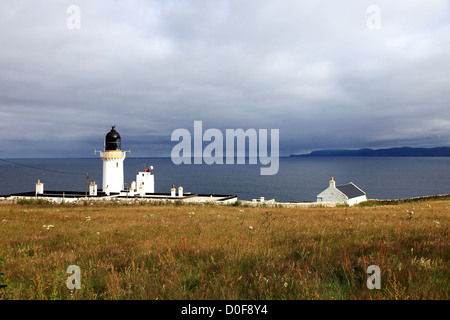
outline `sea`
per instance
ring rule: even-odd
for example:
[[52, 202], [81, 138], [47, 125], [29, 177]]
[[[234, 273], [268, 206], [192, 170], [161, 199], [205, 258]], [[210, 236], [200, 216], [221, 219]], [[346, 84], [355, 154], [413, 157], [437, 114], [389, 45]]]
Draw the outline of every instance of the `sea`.
[[[258, 199], [263, 196], [266, 200], [274, 199], [280, 202], [303, 202], [316, 201], [316, 196], [327, 187], [332, 176], [337, 185], [352, 182], [365, 192], [369, 199], [395, 199], [444, 194], [450, 194], [450, 157], [311, 157], [305, 158], [283, 157], [279, 158], [279, 171], [273, 175], [260, 175], [261, 164], [216, 164], [185, 164], [175, 165], [170, 158], [137, 158], [127, 157], [124, 163], [125, 183], [131, 184], [136, 178], [136, 174], [149, 166], [153, 166], [156, 193], [169, 193], [172, 185], [183, 187], [185, 193], [236, 195], [242, 200]], [[40, 159], [7, 159], [13, 163], [0, 161], [0, 195], [34, 191], [35, 183], [39, 180], [44, 183], [44, 190], [73, 191], [85, 192], [87, 173], [89, 183], [95, 180], [100, 190], [102, 182], [102, 162], [100, 158], [58, 158]]]

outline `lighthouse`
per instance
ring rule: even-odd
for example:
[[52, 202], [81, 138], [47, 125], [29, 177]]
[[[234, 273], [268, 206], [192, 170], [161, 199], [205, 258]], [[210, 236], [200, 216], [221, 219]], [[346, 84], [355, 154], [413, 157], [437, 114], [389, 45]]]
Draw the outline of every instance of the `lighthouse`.
[[121, 150], [121, 137], [115, 129], [115, 126], [112, 126], [112, 129], [106, 133], [104, 140], [104, 152], [100, 152], [100, 156], [103, 162], [103, 178], [102, 185], [103, 191], [109, 195], [111, 193], [120, 193], [124, 188], [124, 174], [123, 163], [127, 154]]

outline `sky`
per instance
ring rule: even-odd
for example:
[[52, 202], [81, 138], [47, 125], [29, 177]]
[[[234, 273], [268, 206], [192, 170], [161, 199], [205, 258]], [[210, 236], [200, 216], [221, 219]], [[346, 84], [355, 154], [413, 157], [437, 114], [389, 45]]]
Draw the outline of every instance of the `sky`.
[[203, 129], [279, 129], [279, 155], [306, 153], [313, 150], [398, 147], [402, 146], [421, 147], [450, 146], [450, 2], [446, 0], [344, 0], [340, 1], [262, 0], [162, 0], [128, 1], [2, 0], [0, 6], [0, 158], [55, 157], [93, 157], [95, 149], [102, 150], [104, 134], [114, 125], [122, 137], [122, 147], [137, 157], [170, 156], [172, 148], [178, 143], [170, 140], [172, 132], [181, 127], [193, 133], [194, 121], [202, 121]]

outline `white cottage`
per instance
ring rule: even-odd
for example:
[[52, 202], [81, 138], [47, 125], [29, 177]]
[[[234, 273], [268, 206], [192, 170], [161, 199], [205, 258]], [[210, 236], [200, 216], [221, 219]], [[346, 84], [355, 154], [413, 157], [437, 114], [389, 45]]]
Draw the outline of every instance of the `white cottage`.
[[317, 202], [342, 202], [351, 206], [367, 200], [366, 193], [359, 188], [351, 182], [348, 184], [336, 186], [334, 179], [332, 177], [328, 188], [321, 192], [317, 197]]

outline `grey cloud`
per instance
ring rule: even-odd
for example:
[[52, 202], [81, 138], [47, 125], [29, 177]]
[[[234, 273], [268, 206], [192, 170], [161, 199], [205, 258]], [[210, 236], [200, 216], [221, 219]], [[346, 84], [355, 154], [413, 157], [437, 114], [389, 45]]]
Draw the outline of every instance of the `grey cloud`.
[[[101, 147], [101, 138], [113, 123], [123, 135], [124, 147], [128, 143], [139, 156], [169, 156], [173, 144], [169, 136], [176, 127], [192, 130], [193, 120], [203, 120], [205, 128], [280, 128], [280, 153], [289, 154], [323, 148], [380, 147], [401, 145], [420, 146], [449, 145], [449, 126], [450, 80], [447, 75], [450, 65], [450, 8], [446, 0], [381, 2], [381, 30], [369, 30], [366, 25], [368, 1], [237, 1], [233, 0], [211, 1], [77, 1], [81, 11], [81, 30], [68, 30], [66, 25], [68, 1], [3, 1], [0, 16], [0, 69], [0, 128], [2, 157], [29, 156], [53, 155], [90, 156], [93, 146]], [[77, 146], [75, 150], [66, 147], [64, 141]]]

